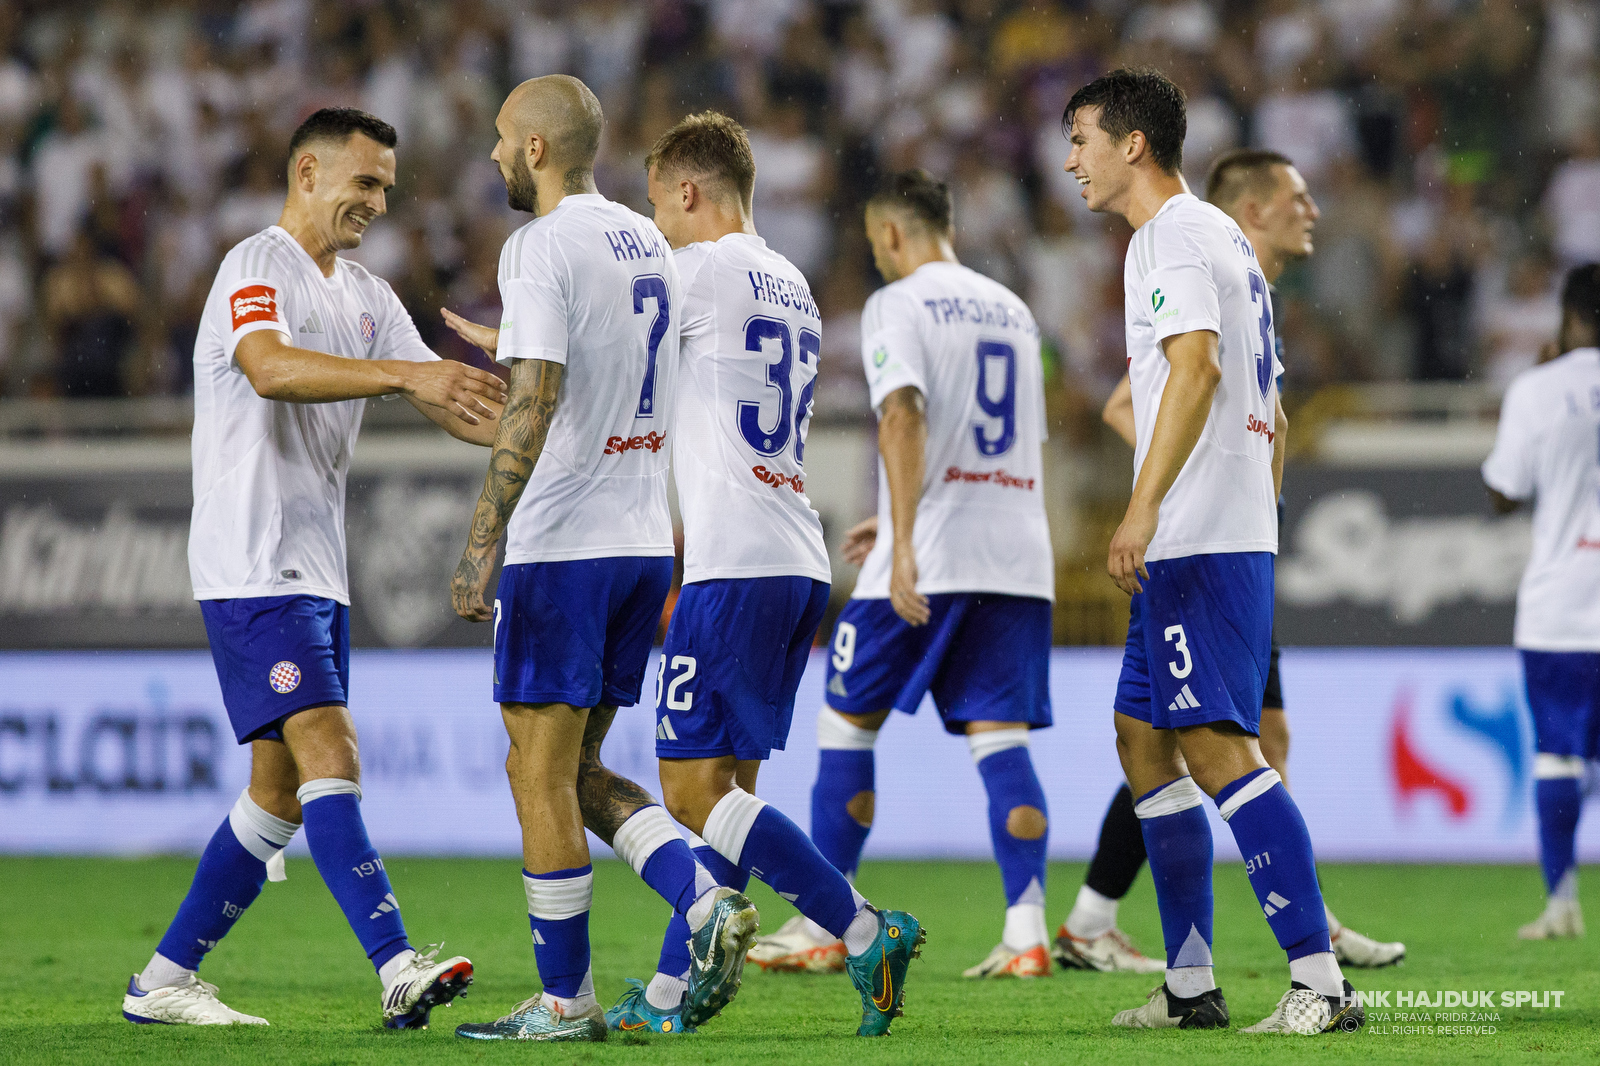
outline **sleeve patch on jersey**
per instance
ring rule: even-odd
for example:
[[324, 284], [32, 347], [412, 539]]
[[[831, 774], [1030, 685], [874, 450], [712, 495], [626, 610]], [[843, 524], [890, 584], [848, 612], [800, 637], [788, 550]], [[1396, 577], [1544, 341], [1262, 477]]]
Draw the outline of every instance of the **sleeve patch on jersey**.
[[229, 299], [233, 331], [251, 323], [279, 320], [276, 290], [268, 285], [246, 285], [234, 292]]

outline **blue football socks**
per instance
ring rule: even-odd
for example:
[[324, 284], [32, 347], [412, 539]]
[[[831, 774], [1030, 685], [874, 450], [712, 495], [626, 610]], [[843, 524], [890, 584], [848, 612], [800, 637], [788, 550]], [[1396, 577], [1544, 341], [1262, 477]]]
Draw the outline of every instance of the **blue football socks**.
[[988, 796], [988, 814], [994, 853], [1001, 872], [1008, 911], [1003, 943], [1017, 953], [1048, 942], [1044, 913], [1048, 835], [1047, 804], [1027, 747], [1028, 729], [1005, 729], [970, 734], [967, 738]]
[[309, 849], [320, 875], [340, 906], [375, 969], [381, 970], [384, 964], [403, 951], [410, 950], [399, 907], [381, 859], [369, 839], [359, 807], [360, 789], [356, 783], [332, 777], [305, 782], [298, 791]]
[[1306, 955], [1331, 951], [1326, 914], [1316, 874], [1309, 834], [1299, 810], [1274, 769], [1260, 767], [1223, 787], [1215, 798], [1219, 812], [1232, 831], [1244, 860], [1249, 879], [1275, 936], [1291, 962]]
[[592, 985], [588, 980], [590, 965], [590, 947], [588, 921], [593, 891], [592, 865], [535, 875], [523, 870], [523, 876], [537, 967], [546, 994], [565, 1000], [592, 993]]
[[[875, 763], [873, 747], [878, 732], [858, 727], [830, 708], [824, 707], [819, 714], [817, 725], [819, 752], [818, 775], [813, 789], [811, 817], [812, 837], [818, 851], [848, 879], [856, 873], [865, 843], [870, 832], [871, 806], [875, 789]], [[850, 811], [851, 803], [866, 804], [866, 825], [859, 821]]]
[[227, 818], [217, 829], [202, 855], [190, 889], [157, 948], [157, 957], [141, 976], [141, 986], [147, 991], [166, 983], [178, 975], [173, 966], [161, 966], [163, 958], [179, 970], [196, 971], [205, 955], [224, 937], [259, 894], [268, 876], [268, 862], [288, 843], [299, 826], [270, 815], [251, 800], [246, 789]]
[[703, 893], [715, 887], [717, 882], [700, 864], [661, 805], [653, 804], [640, 809], [627, 818], [615, 834], [611, 843], [618, 857], [629, 863], [647, 884], [672, 906], [675, 913], [686, 915], [693, 904]]
[[1575, 841], [1582, 804], [1581, 780], [1572, 776], [1540, 777], [1535, 780], [1535, 796], [1538, 820], [1541, 865], [1548, 893], [1554, 897], [1568, 890], [1563, 881], [1576, 866]]
[[1169, 990], [1187, 999], [1216, 987], [1212, 975], [1213, 900], [1212, 881], [1213, 844], [1210, 826], [1203, 809], [1203, 793], [1187, 775], [1138, 798], [1134, 808], [1140, 823], [1159, 907], [1166, 950]]

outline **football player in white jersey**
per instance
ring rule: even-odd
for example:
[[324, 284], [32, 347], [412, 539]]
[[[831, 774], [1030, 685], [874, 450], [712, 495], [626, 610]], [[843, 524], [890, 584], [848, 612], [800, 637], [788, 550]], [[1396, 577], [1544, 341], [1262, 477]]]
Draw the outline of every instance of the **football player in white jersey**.
[[[689, 116], [662, 135], [647, 157], [648, 187], [657, 222], [672, 245], [683, 281], [680, 372], [672, 453], [685, 537], [684, 582], [667, 634], [656, 685], [657, 745], [664, 798], [674, 817], [695, 834], [696, 853], [719, 881], [742, 891], [753, 873], [848, 946], [848, 967], [863, 1004], [858, 1036], [884, 1036], [900, 1011], [905, 973], [925, 936], [913, 915], [873, 909], [789, 818], [753, 795], [760, 763], [786, 744], [795, 695], [829, 597], [830, 568], [820, 520], [804, 493], [804, 449], [820, 350], [820, 313], [800, 272], [758, 236], [751, 213], [756, 166], [745, 130], [727, 115], [708, 112]], [[690, 990], [691, 930], [676, 913], [667, 928], [657, 972], [647, 987], [637, 980], [606, 1016], [612, 1029], [685, 1033], [699, 1024], [705, 1011]], [[746, 943], [733, 961], [742, 968]]]
[[[865, 223], [878, 269], [890, 283], [870, 298], [862, 315], [862, 347], [871, 398], [879, 416], [880, 484], [877, 523], [853, 532], [856, 543], [873, 540], [850, 601], [836, 623], [827, 665], [826, 704], [818, 715], [819, 772], [813, 792], [812, 835], [822, 853], [846, 874], [855, 874], [873, 815], [875, 742], [892, 708], [913, 714], [930, 692], [947, 733], [965, 737], [988, 795], [991, 833], [1007, 903], [1001, 942], [965, 974], [972, 978], [1048, 975], [1048, 935], [1044, 917], [1048, 811], [1028, 750], [1029, 731], [1052, 724], [1048, 687], [1055, 567], [1043, 502], [1042, 445], [1046, 435], [1038, 328], [1023, 302], [1000, 284], [960, 264], [951, 245], [952, 209], [948, 186], [920, 170], [893, 175], [867, 204]], [[768, 969], [839, 969], [844, 951], [827, 931], [798, 920], [760, 942], [751, 958]]]
[[132, 1022], [171, 1024], [267, 1024], [226, 1007], [195, 971], [271, 878], [283, 880], [281, 851], [303, 822], [312, 856], [383, 982], [383, 1024], [395, 1028], [426, 1027], [431, 1007], [449, 1002], [472, 982], [471, 963], [412, 951], [382, 860], [369, 841], [361, 814], [357, 738], [347, 707], [350, 661], [344, 515], [345, 483], [366, 397], [401, 394], [456, 437], [487, 446], [504, 393], [497, 377], [429, 352], [390, 286], [336, 253], [358, 247], [368, 226], [386, 211], [386, 191], [395, 183], [395, 130], [364, 111], [323, 109], [306, 119], [289, 141], [288, 195], [278, 224], [242, 241], [225, 256], [208, 299], [195, 347], [194, 505], [189, 545], [190, 565], [227, 711], [239, 743], [252, 745], [251, 782], [209, 842], [184, 902], [146, 969], [129, 981], [122, 1012]]
[[[507, 239], [499, 266], [503, 317], [498, 330], [446, 316], [459, 333], [511, 367], [508, 397], [465, 551], [452, 583], [453, 608], [464, 618], [494, 624], [494, 691], [511, 741], [507, 770], [523, 834], [523, 877], [542, 992], [497, 1021], [458, 1026], [457, 1035], [480, 1040], [602, 1041], [607, 1031], [590, 970], [588, 923], [593, 880], [584, 826], [609, 844], [686, 919], [697, 943], [689, 982], [691, 1002], [709, 1015], [730, 999], [737, 988], [740, 958], [759, 920], [748, 898], [715, 883], [650, 793], [601, 766], [598, 751], [618, 707], [636, 703], [672, 576], [674, 545], [666, 491], [678, 361], [682, 290], [670, 248], [653, 222], [598, 194], [592, 174], [604, 121], [598, 100], [581, 81], [560, 75], [529, 80], [513, 90], [497, 116], [494, 159], [506, 183], [510, 206], [537, 216]], [[487, 595], [501, 536], [507, 540], [506, 560], [492, 607]]]
[[1577, 896], [1576, 836], [1589, 760], [1600, 757], [1600, 264], [1585, 264], [1570, 271], [1563, 286], [1558, 355], [1518, 375], [1504, 397], [1496, 443], [1481, 471], [1497, 510], [1505, 514], [1533, 501], [1533, 550], [1518, 590], [1514, 640], [1522, 658], [1537, 750], [1534, 770], [1541, 862], [1548, 894], [1545, 912], [1517, 932], [1522, 940], [1583, 936], [1584, 926]]
[[[1313, 254], [1312, 234], [1319, 212], [1302, 176], [1287, 157], [1265, 149], [1239, 149], [1224, 154], [1213, 163], [1207, 184], [1207, 199], [1235, 220], [1258, 255], [1261, 272], [1270, 289], [1290, 262]], [[1144, 844], [1129, 787], [1121, 785], [1103, 819], [1098, 846], [1074, 907], [1057, 934], [1052, 953], [1063, 965], [1102, 970], [1122, 969], [1126, 938], [1115, 925], [1118, 902], [1131, 886], [1145, 860]], [[1263, 757], [1288, 785], [1287, 759], [1290, 735], [1279, 671], [1279, 650], [1275, 638], [1270, 651], [1259, 737]], [[1329, 907], [1325, 910], [1338, 962], [1367, 969], [1394, 965], [1406, 956], [1403, 942], [1379, 942], [1341, 924]], [[1132, 394], [1128, 377], [1124, 377], [1104, 406], [1103, 419], [1133, 448], [1137, 442]], [[1275, 329], [1274, 338], [1281, 361], [1283, 342]]]
[[1143, 1006], [1116, 1014], [1113, 1024], [1133, 1028], [1220, 1028], [1229, 1025], [1228, 1009], [1212, 972], [1212, 840], [1201, 793], [1211, 796], [1235, 835], [1263, 912], [1290, 961], [1291, 985], [1269, 1017], [1248, 1031], [1286, 1033], [1360, 1028], [1365, 1015], [1333, 955], [1308, 832], [1298, 808], [1262, 755], [1257, 739], [1270, 649], [1276, 521], [1286, 423], [1277, 395], [1278, 372], [1268, 286], [1251, 243], [1224, 212], [1190, 194], [1180, 172], [1187, 110], [1183, 92], [1157, 71], [1118, 69], [1075, 92], [1063, 117], [1072, 147], [1064, 168], [1077, 178], [1089, 208], [1123, 216], [1135, 230], [1125, 264], [1125, 320], [1137, 439], [1132, 500], [1108, 550], [1108, 571], [1132, 599], [1129, 635], [1114, 706], [1119, 751], [1149, 854], [1167, 948], [1167, 978]]

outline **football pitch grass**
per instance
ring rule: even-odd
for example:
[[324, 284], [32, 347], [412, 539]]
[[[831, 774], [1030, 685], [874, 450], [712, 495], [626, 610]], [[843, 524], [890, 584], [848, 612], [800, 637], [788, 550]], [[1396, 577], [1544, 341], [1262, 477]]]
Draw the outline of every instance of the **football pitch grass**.
[[[455, 1038], [455, 1024], [497, 1018], [538, 989], [517, 862], [394, 858], [386, 861], [414, 940], [438, 939], [474, 960], [478, 977], [468, 997], [434, 1013], [430, 1032], [390, 1032], [379, 1027], [379, 984], [309, 860], [290, 861], [288, 882], [270, 885], [202, 970], [233, 1007], [269, 1018], [271, 1028], [209, 1029], [130, 1025], [120, 1018], [120, 996], [130, 973], [143, 966], [187, 887], [194, 859], [0, 858], [0, 1063], [375, 1063], [851, 1063], [1113, 1063], [1595, 1061], [1600, 1058], [1600, 960], [1593, 940], [1520, 944], [1513, 931], [1541, 906], [1538, 873], [1531, 867], [1328, 865], [1321, 872], [1333, 906], [1355, 929], [1407, 942], [1410, 955], [1398, 969], [1349, 972], [1360, 989], [1402, 991], [1491, 990], [1564, 991], [1560, 1008], [1495, 1007], [1490, 1021], [1430, 1007], [1373, 1009], [1367, 1031], [1318, 1037], [1250, 1037], [1235, 1031], [1266, 1016], [1287, 984], [1286, 967], [1237, 863], [1217, 868], [1217, 977], [1230, 1003], [1234, 1032], [1121, 1032], [1108, 1025], [1114, 1011], [1140, 1003], [1159, 977], [1061, 972], [1033, 981], [969, 982], [959, 976], [999, 939], [999, 875], [991, 863], [877, 862], [863, 867], [860, 885], [877, 903], [913, 910], [929, 931], [927, 948], [908, 976], [907, 1012], [886, 1040], [855, 1038], [860, 1002], [845, 976], [767, 975], [750, 966], [737, 1002], [694, 1035], [614, 1037], [604, 1045], [480, 1044]], [[597, 987], [606, 1006], [621, 994], [624, 978], [651, 975], [667, 910], [625, 865], [597, 863], [592, 939]], [[1159, 953], [1159, 925], [1148, 875], [1143, 875], [1123, 907], [1121, 924], [1147, 951]], [[1082, 864], [1053, 864], [1051, 928], [1060, 922], [1083, 876]], [[771, 931], [794, 911], [759, 884], [751, 893]], [[1400, 1032], [1401, 1026], [1489, 1025], [1476, 1035]]]

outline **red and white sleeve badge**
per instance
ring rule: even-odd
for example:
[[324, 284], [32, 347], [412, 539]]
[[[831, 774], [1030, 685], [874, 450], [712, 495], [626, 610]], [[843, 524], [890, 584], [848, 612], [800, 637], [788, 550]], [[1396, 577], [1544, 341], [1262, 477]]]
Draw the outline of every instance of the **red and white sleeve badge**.
[[276, 290], [270, 286], [257, 284], [244, 286], [235, 291], [229, 298], [233, 331], [247, 324], [258, 322], [275, 321], [279, 319]]

